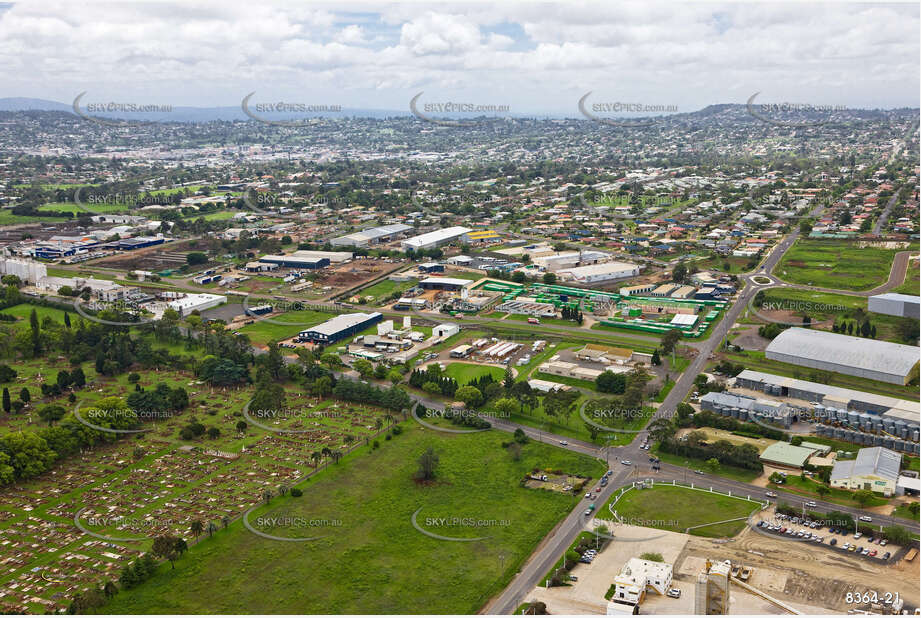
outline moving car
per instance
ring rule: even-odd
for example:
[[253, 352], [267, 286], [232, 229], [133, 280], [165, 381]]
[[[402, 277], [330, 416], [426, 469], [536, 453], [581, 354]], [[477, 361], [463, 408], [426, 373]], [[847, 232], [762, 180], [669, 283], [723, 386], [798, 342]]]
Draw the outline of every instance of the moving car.
[[568, 445], [568, 441], [562, 440], [558, 442], [561, 445], [566, 446]]
[[700, 470], [694, 470], [695, 474], [701, 475], [705, 474]]
[[628, 466], [632, 465], [632, 462], [629, 460], [623, 460], [621, 463], [624, 465]]
[[765, 495], [770, 498], [776, 498], [777, 496], [778, 495], [774, 492], [769, 492], [771, 491], [765, 493]]
[[810, 507], [816, 507], [817, 505], [816, 503], [812, 501], [807, 501], [809, 502], [805, 502], [805, 506]]
[[865, 522], [871, 522], [872, 520], [872, 518], [868, 516], [864, 515], [859, 517], [859, 520]]

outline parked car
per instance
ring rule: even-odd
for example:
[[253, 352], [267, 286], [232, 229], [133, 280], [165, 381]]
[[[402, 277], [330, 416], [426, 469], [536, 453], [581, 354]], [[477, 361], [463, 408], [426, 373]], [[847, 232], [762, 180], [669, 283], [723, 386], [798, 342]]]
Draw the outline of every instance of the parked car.
[[829, 541], [829, 545], [834, 546], [837, 544], [837, 539], [833, 538], [832, 537]]
[[868, 548], [863, 548], [861, 552], [862, 555], [869, 555], [870, 551], [870, 549]]
[[883, 539], [879, 544], [882, 546], [883, 546], [887, 545], [888, 541], [887, 539]]
[[891, 552], [888, 552], [888, 551], [883, 554], [882, 559], [887, 560], [891, 557]]
[[869, 556], [874, 557], [877, 555], [877, 550], [874, 549], [869, 552]]
[[681, 590], [676, 588], [671, 588], [667, 591], [666, 595], [672, 598], [680, 598], [681, 594]]

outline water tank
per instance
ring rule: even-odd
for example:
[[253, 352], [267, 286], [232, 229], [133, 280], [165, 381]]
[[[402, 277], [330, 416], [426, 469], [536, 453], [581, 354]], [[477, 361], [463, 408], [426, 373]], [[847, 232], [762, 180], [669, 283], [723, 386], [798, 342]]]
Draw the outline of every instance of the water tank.
[[747, 421], [749, 416], [747, 411], [745, 410], [740, 410], [739, 415], [739, 419], [743, 421]]
[[872, 418], [872, 425], [873, 429], [878, 431], [883, 428], [883, 421], [881, 417], [875, 414]]
[[854, 411], [848, 411], [846, 417], [847, 421], [850, 426], [855, 426], [858, 424], [860, 416], [858, 412]]
[[839, 421], [843, 421], [841, 422], [847, 421], [848, 415], [847, 411], [843, 409], [836, 409], [835, 411], [836, 419]]
[[918, 429], [914, 429], [912, 432], [911, 440], [914, 442], [919, 442], [919, 439], [921, 439], [921, 433]]
[[916, 442], [912, 444], [912, 452], [917, 455], [917, 454], [921, 454], [921, 443]]
[[884, 436], [880, 435], [873, 435], [873, 440], [872, 444], [875, 446], [882, 446], [884, 440]]
[[839, 427], [835, 427], [837, 428], [834, 428], [834, 437], [837, 439], [843, 439], [845, 431], [845, 430]]
[[889, 436], [885, 436], [883, 443], [883, 446], [887, 448], [892, 448], [894, 440], [893, 438]]
[[821, 404], [815, 404], [813, 411], [814, 415], [819, 418], [824, 418], [825, 416], [826, 407]]

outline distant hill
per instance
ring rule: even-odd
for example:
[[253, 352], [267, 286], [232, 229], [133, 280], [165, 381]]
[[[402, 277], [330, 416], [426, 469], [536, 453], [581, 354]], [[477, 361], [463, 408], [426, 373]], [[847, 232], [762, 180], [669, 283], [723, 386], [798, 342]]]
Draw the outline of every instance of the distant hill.
[[[103, 118], [168, 122], [244, 121], [251, 119], [242, 111], [241, 106], [206, 107], [176, 106], [170, 112], [142, 113], [120, 112], [91, 114]], [[409, 115], [409, 110], [394, 110], [354, 109], [344, 108], [342, 112], [324, 112], [300, 114], [261, 114], [261, 116], [275, 120], [288, 120], [309, 117], [348, 117], [383, 118]], [[73, 112], [73, 104], [34, 98], [18, 97], [0, 98], [0, 112], [39, 111]], [[85, 104], [92, 101], [85, 96], [80, 105], [81, 109], [85, 109]]]

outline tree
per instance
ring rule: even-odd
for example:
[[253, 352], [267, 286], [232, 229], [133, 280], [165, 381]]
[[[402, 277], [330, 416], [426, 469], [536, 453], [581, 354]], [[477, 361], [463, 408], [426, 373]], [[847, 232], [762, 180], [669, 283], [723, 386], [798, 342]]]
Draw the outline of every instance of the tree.
[[862, 489], [864, 490], [859, 490], [854, 493], [853, 498], [861, 507], [865, 507], [868, 504], [875, 499], [875, 494], [870, 490]]
[[650, 438], [657, 442], [661, 442], [669, 439], [674, 435], [676, 431], [670, 420], [663, 417], [655, 419], [648, 427]]
[[41, 335], [37, 313], [35, 308], [33, 308], [30, 313], [30, 328], [32, 351], [35, 356], [39, 356], [41, 352]]
[[29, 389], [25, 387], [20, 390], [20, 400], [24, 403], [28, 403], [31, 399], [31, 395]]
[[171, 568], [174, 568], [174, 562], [178, 557], [180, 553], [180, 546], [178, 542], [182, 540], [177, 537], [168, 535], [163, 535], [155, 537], [151, 550], [153, 554], [167, 560], [171, 563]]
[[656, 349], [655, 349], [652, 355], [651, 361], [652, 365], [657, 366], [661, 365], [661, 361], [658, 348]]
[[710, 472], [714, 473], [718, 471], [720, 466], [719, 460], [715, 458], [710, 458], [705, 462], [707, 467]]
[[48, 423], [49, 426], [62, 419], [66, 414], [66, 410], [62, 406], [56, 405], [46, 405], [41, 408], [38, 413], [40, 418]]
[[599, 392], [608, 393], [621, 394], [625, 392], [626, 384], [626, 376], [623, 374], [618, 374], [606, 369], [596, 377], [595, 381], [596, 387]]
[[666, 355], [671, 354], [676, 345], [682, 336], [681, 331], [677, 329], [670, 329], [662, 335], [661, 342], [662, 350]]
[[544, 284], [549, 285], [555, 285], [557, 281], [557, 274], [550, 272], [544, 273], [542, 280]]
[[357, 359], [353, 364], [353, 368], [360, 374], [362, 378], [367, 379], [373, 374], [374, 370], [374, 366], [368, 360], [364, 359]]
[[816, 493], [821, 497], [828, 495], [831, 491], [829, 487], [824, 484], [821, 484], [816, 487]]
[[200, 265], [206, 263], [208, 259], [206, 254], [202, 252], [190, 252], [186, 257], [187, 264], [190, 266]]
[[674, 282], [681, 283], [685, 282], [687, 278], [688, 272], [687, 265], [680, 263], [674, 267], [672, 274], [672, 279]]
[[507, 418], [517, 411], [519, 407], [518, 401], [514, 399], [506, 397], [504, 397], [495, 401], [492, 405], [495, 410]]
[[8, 388], [4, 387], [2, 393], [2, 406], [4, 411], [8, 414], [11, 412], [12, 408], [10, 394]]
[[201, 521], [196, 519], [191, 523], [190, 527], [190, 531], [196, 539], [204, 531], [204, 527]]
[[429, 447], [418, 459], [418, 469], [415, 475], [415, 479], [422, 481], [431, 481], [435, 479], [437, 469], [439, 462], [439, 458], [433, 448]]
[[468, 386], [459, 387], [455, 393], [455, 397], [470, 407], [475, 408], [482, 403], [483, 396], [480, 390], [473, 386]]

